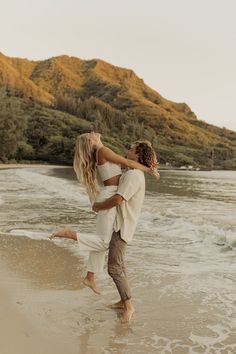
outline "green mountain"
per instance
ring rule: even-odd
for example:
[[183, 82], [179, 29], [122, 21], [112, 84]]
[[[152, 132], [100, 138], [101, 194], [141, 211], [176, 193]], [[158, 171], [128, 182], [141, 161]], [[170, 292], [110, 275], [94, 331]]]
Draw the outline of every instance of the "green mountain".
[[72, 163], [73, 149], [76, 136], [83, 132], [94, 130], [101, 132], [104, 138], [104, 142], [118, 152], [124, 152], [125, 146], [136, 139], [148, 139], [153, 143], [161, 163], [169, 163], [176, 166], [185, 165], [193, 165], [194, 167], [236, 169], [236, 133], [227, 129], [214, 126], [198, 119], [186, 103], [176, 103], [168, 100], [149, 87], [131, 70], [117, 67], [98, 59], [88, 60], [83, 60], [65, 55], [41, 61], [31, 61], [24, 59], [8, 57], [0, 53], [0, 132], [2, 144], [0, 148], [0, 160], [5, 161], [12, 159], [21, 160], [48, 161], [58, 163]]

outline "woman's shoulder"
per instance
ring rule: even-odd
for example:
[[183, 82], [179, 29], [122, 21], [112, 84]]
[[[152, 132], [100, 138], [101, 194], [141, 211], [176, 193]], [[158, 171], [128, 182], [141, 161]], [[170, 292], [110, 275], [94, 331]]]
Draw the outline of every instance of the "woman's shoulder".
[[106, 162], [106, 161], [105, 157], [107, 148], [103, 145], [99, 147], [98, 147], [96, 151], [96, 159], [97, 163], [102, 163]]
[[112, 150], [104, 145], [100, 146], [97, 150], [98, 152], [102, 154], [106, 152], [112, 151]]
[[110, 154], [113, 154], [113, 151], [109, 148], [104, 145], [103, 145], [97, 149], [97, 157], [100, 158], [104, 158], [105, 160], [109, 159]]

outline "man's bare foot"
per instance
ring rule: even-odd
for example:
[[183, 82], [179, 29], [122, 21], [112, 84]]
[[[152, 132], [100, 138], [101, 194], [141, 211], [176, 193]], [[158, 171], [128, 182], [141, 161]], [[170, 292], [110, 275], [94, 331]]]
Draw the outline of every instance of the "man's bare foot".
[[111, 309], [125, 309], [124, 303], [121, 299], [119, 302], [109, 305], [107, 306]]
[[100, 295], [101, 294], [99, 290], [96, 285], [95, 281], [92, 279], [85, 278], [83, 281], [83, 284], [87, 287], [91, 288], [95, 293]]
[[125, 300], [124, 303], [124, 312], [122, 317], [121, 320], [122, 323], [126, 323], [130, 321], [135, 311], [134, 307], [131, 301], [131, 299], [127, 300]]
[[131, 309], [126, 309], [123, 314], [121, 318], [121, 322], [123, 323], [127, 323], [130, 322], [131, 319], [135, 311], [135, 309], [133, 308], [129, 308]]
[[56, 237], [68, 238], [72, 239], [77, 240], [77, 237], [75, 232], [67, 228], [65, 228], [60, 230], [59, 230], [52, 233], [49, 237], [49, 239], [52, 239]]

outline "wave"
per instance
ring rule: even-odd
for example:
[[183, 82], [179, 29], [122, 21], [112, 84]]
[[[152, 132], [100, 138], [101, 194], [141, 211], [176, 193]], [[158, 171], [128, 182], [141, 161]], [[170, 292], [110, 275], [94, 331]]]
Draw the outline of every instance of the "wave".
[[39, 169], [35, 170], [29, 169], [20, 169], [15, 172], [21, 178], [36, 187], [38, 191], [50, 192], [52, 194], [62, 197], [63, 199], [76, 201], [80, 203], [81, 206], [91, 208], [88, 196], [83, 186], [76, 181], [72, 181], [65, 179], [58, 178], [53, 176], [49, 176], [47, 173], [51, 168], [46, 169], [44, 168], [43, 170]]
[[219, 235], [216, 236], [216, 240], [215, 243], [220, 246], [224, 246], [225, 251], [226, 250], [229, 249], [231, 250], [235, 248], [236, 248], [236, 235], [234, 231], [228, 231], [227, 233]]
[[[212, 265], [215, 269], [221, 267], [215, 255], [223, 250], [235, 250], [236, 238], [234, 231], [236, 224], [232, 218], [234, 206], [227, 202], [198, 198], [182, 197], [155, 192], [147, 194], [134, 238], [134, 244], [138, 251], [150, 254], [161, 250], [172, 255], [173, 263], [180, 264], [178, 258], [180, 254], [183, 260], [183, 271], [187, 271], [186, 264], [192, 263], [207, 259], [205, 267]], [[6, 190], [5, 196], [10, 194], [9, 204], [9, 211], [5, 210], [1, 215], [4, 221], [1, 225], [1, 229], [8, 232], [11, 226], [10, 235], [23, 236], [35, 239], [46, 239], [53, 229], [66, 225], [73, 228], [79, 226], [79, 231], [92, 232], [95, 228], [95, 217], [91, 212], [91, 206], [84, 188], [76, 181], [49, 175], [52, 168], [44, 168], [35, 170], [26, 168], [8, 172], [8, 180], [2, 183], [2, 188]], [[143, 245], [149, 249], [143, 251]], [[15, 203], [15, 208], [10, 207]], [[193, 266], [190, 271], [195, 271]]]

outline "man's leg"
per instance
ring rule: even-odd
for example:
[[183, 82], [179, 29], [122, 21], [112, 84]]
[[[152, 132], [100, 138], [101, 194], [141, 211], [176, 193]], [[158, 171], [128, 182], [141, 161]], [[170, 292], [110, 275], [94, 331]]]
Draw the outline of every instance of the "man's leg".
[[127, 245], [125, 241], [120, 238], [120, 232], [113, 232], [109, 247], [108, 260], [108, 272], [111, 277], [116, 285], [118, 291], [120, 295], [121, 299], [119, 302], [111, 306], [111, 308], [120, 308], [124, 309], [124, 314], [122, 320], [125, 322], [129, 322], [134, 312], [134, 308], [131, 301], [131, 295], [130, 290], [127, 279], [124, 264], [124, 257]]

